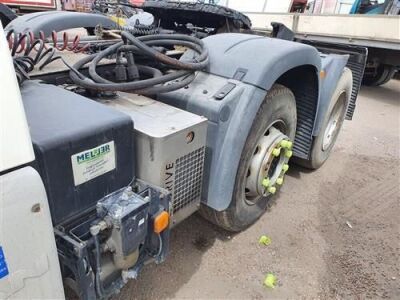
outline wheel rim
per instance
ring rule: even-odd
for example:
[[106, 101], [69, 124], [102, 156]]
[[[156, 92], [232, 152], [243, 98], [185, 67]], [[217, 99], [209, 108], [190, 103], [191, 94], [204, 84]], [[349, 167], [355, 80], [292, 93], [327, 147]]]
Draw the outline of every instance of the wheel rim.
[[331, 146], [337, 135], [339, 131], [341, 120], [343, 114], [345, 97], [345, 93], [343, 92], [339, 97], [339, 98], [335, 105], [329, 118], [328, 123], [325, 130], [322, 145], [322, 150], [324, 151], [328, 150]]
[[278, 188], [283, 184], [283, 179], [285, 174], [288, 169], [288, 162], [292, 154], [292, 141], [283, 132], [280, 128], [285, 128], [283, 122], [278, 121], [268, 128], [265, 134], [258, 139], [251, 158], [247, 166], [247, 171], [244, 191], [246, 204], [253, 205], [262, 197], [265, 197], [275, 193]]

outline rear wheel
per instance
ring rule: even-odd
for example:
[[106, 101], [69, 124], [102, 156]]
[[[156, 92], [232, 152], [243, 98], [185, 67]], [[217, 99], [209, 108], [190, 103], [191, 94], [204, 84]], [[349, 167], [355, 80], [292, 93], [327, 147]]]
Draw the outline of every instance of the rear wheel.
[[265, 211], [269, 200], [279, 189], [283, 182], [284, 175], [288, 168], [288, 161], [292, 154], [291, 150], [296, 128], [296, 105], [294, 96], [289, 89], [276, 83], [268, 93], [256, 116], [242, 152], [236, 177], [232, 200], [229, 206], [226, 210], [218, 212], [206, 206], [202, 207], [201, 212], [207, 219], [229, 231], [241, 231], [255, 222]]
[[378, 86], [382, 85], [386, 83], [393, 78], [394, 75], [397, 69], [393, 66], [388, 65], [380, 64], [373, 73], [369, 73], [365, 74], [362, 82], [364, 85], [373, 86]]
[[310, 169], [317, 169], [322, 166], [329, 156], [332, 150], [342, 126], [344, 121], [348, 105], [350, 100], [352, 88], [352, 74], [350, 69], [345, 68], [333, 94], [331, 100], [329, 107], [321, 127], [320, 134], [314, 139], [309, 160], [296, 159], [296, 163]]

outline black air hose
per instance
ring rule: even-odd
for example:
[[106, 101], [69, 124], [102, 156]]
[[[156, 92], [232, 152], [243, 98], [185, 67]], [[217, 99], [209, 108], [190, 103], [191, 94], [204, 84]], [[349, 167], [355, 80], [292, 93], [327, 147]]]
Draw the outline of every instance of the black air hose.
[[[125, 91], [134, 92], [140, 94], [155, 94], [169, 92], [187, 86], [194, 78], [194, 72], [205, 69], [208, 65], [208, 52], [201, 40], [190, 36], [178, 34], [164, 35], [151, 35], [140, 37], [135, 37], [127, 32], [122, 32], [122, 41], [117, 43], [98, 53], [86, 57], [78, 62], [71, 68], [70, 75], [71, 79], [78, 85], [89, 89], [103, 91]], [[161, 63], [169, 67], [174, 71], [163, 74], [157, 69], [146, 66], [137, 66], [140, 75], [146, 75], [151, 77], [143, 80], [124, 82], [114, 82], [107, 80], [99, 75], [96, 70], [101, 60], [112, 55], [117, 54], [117, 59], [121, 53], [130, 53], [144, 55]], [[173, 45], [180, 45], [191, 49], [194, 53], [192, 59], [183, 61], [172, 58], [156, 50], [151, 47], [158, 46], [170, 46]], [[90, 78], [79, 72], [79, 69], [89, 63], [89, 74]]]

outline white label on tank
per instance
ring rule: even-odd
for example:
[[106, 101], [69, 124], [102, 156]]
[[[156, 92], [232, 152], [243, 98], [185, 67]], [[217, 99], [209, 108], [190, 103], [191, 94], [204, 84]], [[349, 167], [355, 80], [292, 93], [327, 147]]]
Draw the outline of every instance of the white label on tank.
[[109, 142], [73, 155], [71, 157], [74, 180], [75, 186], [79, 185], [97, 177], [115, 169], [115, 150], [114, 141]]

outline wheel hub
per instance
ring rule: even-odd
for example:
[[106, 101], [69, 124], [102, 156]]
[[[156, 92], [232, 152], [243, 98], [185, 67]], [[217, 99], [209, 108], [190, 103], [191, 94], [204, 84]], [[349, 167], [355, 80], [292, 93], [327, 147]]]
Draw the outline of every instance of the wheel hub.
[[333, 137], [337, 126], [338, 120], [331, 120], [325, 132], [324, 138], [323, 141], [323, 147], [322, 147], [324, 151], [328, 148], [331, 143]]
[[335, 105], [333, 110], [331, 114], [327, 125], [324, 134], [322, 144], [322, 150], [325, 151], [329, 148], [333, 141], [336, 135], [339, 128], [340, 119], [342, 114], [342, 109], [343, 111], [344, 107], [340, 97], [339, 100]]
[[284, 176], [289, 167], [288, 164], [289, 159], [292, 155], [292, 143], [288, 137], [275, 127], [271, 127], [268, 134], [260, 138], [255, 149], [248, 168], [246, 182], [245, 191], [246, 201], [252, 202], [254, 203], [259, 197], [274, 194], [278, 187], [282, 185]]

